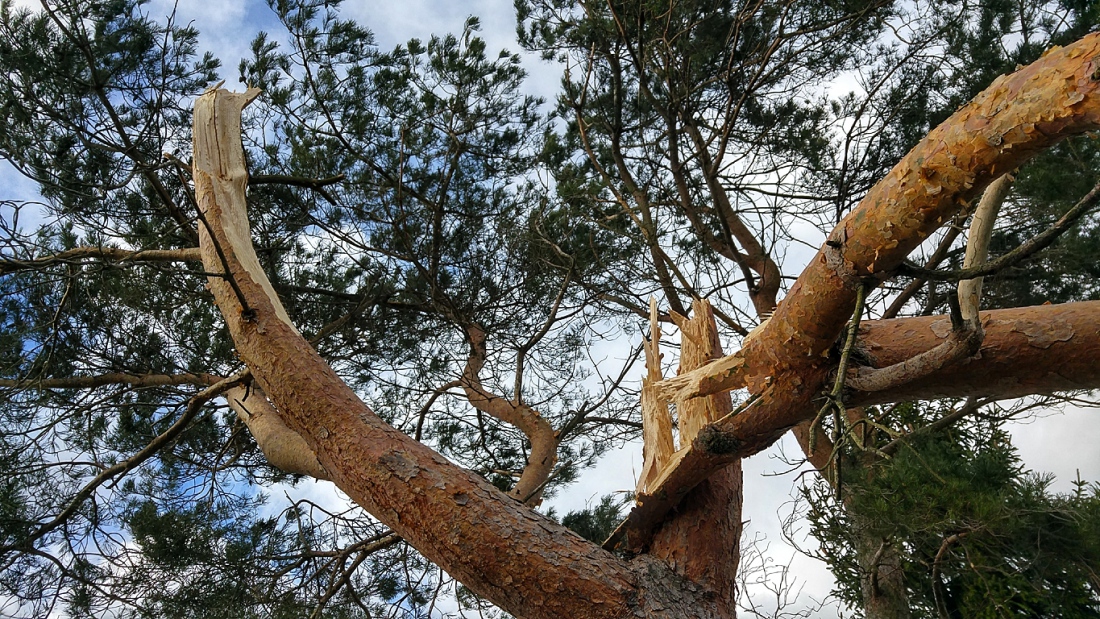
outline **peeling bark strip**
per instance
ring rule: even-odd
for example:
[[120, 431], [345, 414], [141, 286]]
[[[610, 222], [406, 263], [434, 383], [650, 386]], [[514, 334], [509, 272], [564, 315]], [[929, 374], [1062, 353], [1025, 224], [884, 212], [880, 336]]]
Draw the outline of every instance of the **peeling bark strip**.
[[853, 311], [858, 285], [888, 278], [905, 257], [936, 229], [977, 197], [991, 181], [1066, 137], [1100, 128], [1100, 34], [1092, 34], [1069, 46], [1048, 51], [1040, 60], [996, 81], [922, 140], [861, 202], [830, 234], [826, 243], [797, 280], [766, 326], [742, 348], [743, 368], [700, 380], [699, 396], [744, 384], [761, 396], [748, 411], [708, 426], [650, 497], [644, 497], [621, 528], [626, 546], [634, 550], [646, 545], [654, 527], [688, 490], [733, 459], [753, 454], [775, 441], [788, 429], [815, 414], [812, 402], [828, 373], [828, 352]]
[[244, 194], [247, 178], [240, 132], [241, 111], [259, 92], [253, 88], [242, 95], [213, 89], [196, 100], [194, 118], [194, 165], [196, 198], [210, 226], [199, 226], [204, 266], [214, 273], [223, 270], [217, 247], [251, 311], [243, 316], [241, 303], [225, 278], [211, 278], [209, 284], [239, 353], [290, 429], [302, 436], [340, 489], [459, 581], [509, 612], [521, 617], [706, 617], [718, 614], [714, 601], [654, 559], [642, 556], [626, 563], [502, 493], [480, 477], [465, 470], [381, 421], [346, 385], [294, 329], [257, 261], [249, 234]]

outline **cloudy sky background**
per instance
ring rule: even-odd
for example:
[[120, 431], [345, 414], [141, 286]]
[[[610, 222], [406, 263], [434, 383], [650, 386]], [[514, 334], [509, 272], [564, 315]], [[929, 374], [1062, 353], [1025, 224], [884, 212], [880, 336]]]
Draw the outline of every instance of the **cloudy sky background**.
[[[792, 600], [795, 607], [808, 607], [827, 596], [833, 580], [823, 563], [798, 553], [784, 541], [780, 524], [791, 511], [793, 494], [805, 469], [793, 470], [782, 456], [784, 452], [794, 458], [801, 452], [789, 436], [767, 451], [745, 461], [744, 519], [748, 521], [747, 538], [763, 534], [768, 548], [767, 557], [777, 565], [789, 564], [802, 596]], [[479, 16], [490, 53], [503, 48], [520, 51], [515, 42], [515, 19], [511, 0], [448, 1], [444, 0], [405, 0], [393, 3], [371, 1], [347, 2], [342, 13], [373, 29], [380, 47], [386, 50], [413, 37], [427, 40], [432, 34], [459, 33], [468, 15]], [[1100, 481], [1100, 424], [1096, 424], [1097, 410], [1070, 409], [1065, 413], [1050, 414], [1012, 427], [1017, 446], [1029, 469], [1056, 474], [1055, 488], [1067, 492], [1079, 472], [1083, 480]], [[222, 60], [221, 76], [231, 89], [238, 86], [237, 62], [250, 55], [248, 45], [258, 31], [267, 30], [279, 40], [283, 29], [264, 2], [252, 0], [182, 1], [176, 6], [169, 0], [154, 0], [146, 6], [151, 18], [163, 18], [175, 9], [178, 22], [192, 22], [201, 33], [201, 46]], [[612, 491], [633, 489], [641, 463], [641, 444], [633, 444], [604, 458], [596, 468], [549, 503], [561, 514], [578, 509]], [[524, 57], [529, 92], [549, 100], [557, 91], [560, 68], [531, 57]], [[15, 173], [8, 165], [0, 163], [0, 199], [31, 199], [36, 195], [32, 184]], [[338, 500], [331, 484], [319, 481], [289, 489], [292, 498], [310, 498], [326, 504]], [[809, 253], [786, 255], [785, 273], [798, 273]], [[806, 525], [795, 540], [811, 549], [814, 543], [805, 537]], [[766, 606], [768, 594], [761, 588], [750, 592]], [[837, 616], [836, 607], [823, 610], [818, 616]], [[11, 210], [0, 211], [0, 217], [11, 217]], [[16, 3], [33, 7], [37, 4], [24, 0]], [[30, 224], [28, 212], [24, 214], [24, 225]]]

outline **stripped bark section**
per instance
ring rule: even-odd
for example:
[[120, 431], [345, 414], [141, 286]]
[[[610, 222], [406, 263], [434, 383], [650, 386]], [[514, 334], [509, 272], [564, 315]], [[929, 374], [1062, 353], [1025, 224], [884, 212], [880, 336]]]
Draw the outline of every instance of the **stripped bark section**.
[[[740, 460], [736, 460], [691, 490], [678, 507], [675, 516], [666, 521], [657, 532], [650, 548], [650, 554], [664, 560], [678, 573], [714, 593], [717, 600], [726, 603], [726, 616], [734, 616], [736, 574], [739, 563], [739, 546], [741, 534], [742, 472]], [[713, 312], [708, 301], [696, 299], [693, 303], [693, 312], [690, 320], [673, 313], [673, 319], [681, 331], [680, 373], [689, 372], [723, 355]], [[695, 440], [702, 428], [730, 413], [732, 406], [729, 392], [723, 392], [706, 397], [689, 399], [677, 405], [681, 442], [686, 445]]]
[[[999, 211], [1011, 188], [1014, 178], [1012, 174], [1005, 174], [992, 183], [983, 194], [972, 220], [968, 237], [963, 269], [979, 266], [986, 262], [991, 235]], [[958, 285], [958, 295], [962, 317], [966, 321], [976, 321], [979, 313], [983, 276], [960, 281]]]
[[[451, 575], [508, 612], [521, 617], [714, 617], [715, 604], [657, 561], [642, 556], [627, 564], [549, 519], [525, 507], [478, 476], [463, 469], [389, 425], [372, 412], [293, 328], [258, 264], [249, 235], [244, 192], [247, 179], [240, 134], [241, 109], [257, 94], [253, 89], [242, 95], [213, 89], [196, 100], [194, 119], [196, 198], [210, 226], [200, 225], [200, 245], [207, 270], [216, 271], [227, 265], [226, 277], [211, 278], [208, 282], [239, 353], [290, 429], [302, 436], [341, 490]], [[232, 278], [240, 294], [230, 285], [226, 278]]]

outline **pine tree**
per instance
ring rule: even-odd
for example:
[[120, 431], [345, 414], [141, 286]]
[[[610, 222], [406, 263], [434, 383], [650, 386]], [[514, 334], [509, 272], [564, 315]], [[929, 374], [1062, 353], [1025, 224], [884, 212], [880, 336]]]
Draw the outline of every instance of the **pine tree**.
[[[429, 614], [443, 594], [472, 610], [495, 606], [518, 616], [731, 616], [740, 520], [740, 458], [761, 450], [793, 426], [845, 509], [819, 513], [823, 541], [854, 535], [865, 564], [876, 565], [869, 542], [887, 533], [907, 541], [895, 603], [927, 611], [984, 613], [991, 598], [1034, 613], [1094, 611], [1095, 491], [1059, 498], [1020, 473], [1009, 446], [985, 436], [978, 416], [941, 433], [927, 431], [935, 407], [882, 404], [947, 396], [998, 398], [1100, 385], [1092, 358], [1097, 310], [1091, 303], [1003, 310], [983, 327], [939, 317], [861, 322], [863, 297], [882, 307], [893, 276], [952, 279], [902, 264], [905, 257], [999, 176], [1046, 147], [1063, 148], [1021, 176], [1019, 204], [1040, 228], [1088, 187], [1064, 182], [1057, 197], [1041, 193], [1066, 157], [1089, 166], [1089, 151], [1057, 139], [1096, 129], [1095, 36], [1084, 36], [1095, 7], [1026, 6], [1042, 17], [1072, 9], [1070, 22], [1038, 21], [1015, 57], [980, 56], [989, 25], [1014, 33], [1007, 7], [985, 6], [925, 19], [927, 7], [864, 1], [772, 4], [530, 1], [518, 3], [521, 44], [568, 68], [551, 115], [524, 92], [518, 57], [487, 51], [473, 18], [461, 33], [379, 50], [367, 28], [340, 17], [336, 1], [272, 2], [285, 33], [258, 35], [239, 69], [244, 94], [215, 88], [218, 60], [198, 55], [195, 30], [150, 19], [139, 1], [70, 1], [28, 11], [5, 4], [0, 12], [0, 155], [40, 186], [42, 205], [10, 203], [3, 219], [0, 455], [8, 472], [0, 486], [1, 583], [15, 613], [38, 616], [59, 608], [78, 616], [374, 616], [381, 613]], [[601, 454], [645, 430], [649, 470], [630, 515], [600, 547], [619, 511], [613, 498], [562, 519], [582, 537], [535, 510], [542, 499], [564, 489]], [[935, 555], [936, 539], [961, 533], [947, 517], [928, 532], [882, 514], [887, 479], [906, 479], [934, 496], [929, 470], [978, 501], [970, 520], [994, 523]], [[1085, 275], [993, 284], [989, 298], [1006, 307], [1055, 293], [1060, 301], [1088, 297]], [[276, 510], [270, 492], [306, 477], [330, 479], [355, 503], [337, 514], [304, 500]], [[783, 252], [801, 237], [798, 221], [834, 231], [794, 285], [786, 287]], [[872, 86], [865, 95], [830, 101], [820, 90], [834, 76], [857, 69]], [[661, 405], [676, 402], [683, 452], [659, 462], [654, 422], [674, 441]], [[681, 377], [663, 381], [660, 353], [662, 328], [682, 337]], [[1018, 96], [983, 90], [989, 79], [1062, 39], [1069, 46], [1000, 81]], [[1091, 244], [1085, 225], [1044, 258], [1070, 269]], [[834, 551], [847, 597], [870, 615], [876, 600], [855, 595], [851, 554]], [[1038, 528], [1060, 534], [1028, 569], [1012, 574]], [[952, 297], [940, 284], [915, 287], [920, 308], [931, 314]], [[941, 71], [921, 52], [940, 48], [982, 70]], [[998, 578], [978, 580], [958, 563], [961, 548], [978, 553]], [[951, 352], [921, 374], [893, 364], [930, 350]], [[900, 439], [890, 466], [858, 465], [861, 454]], [[624, 377], [645, 348], [649, 376], [640, 394]], [[880, 44], [900, 24], [913, 24], [908, 47]], [[606, 339], [624, 350], [610, 363], [591, 352]], [[848, 323], [861, 343], [854, 356], [843, 352]], [[870, 375], [888, 387], [861, 388]]]

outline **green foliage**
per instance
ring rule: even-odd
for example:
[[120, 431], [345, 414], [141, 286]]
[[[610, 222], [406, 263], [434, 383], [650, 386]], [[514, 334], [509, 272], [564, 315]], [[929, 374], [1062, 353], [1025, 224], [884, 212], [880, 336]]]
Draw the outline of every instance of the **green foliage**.
[[587, 539], [597, 544], [601, 544], [609, 538], [611, 534], [623, 519], [624, 508], [629, 501], [630, 497], [622, 498], [615, 495], [604, 495], [598, 504], [581, 510], [571, 511], [561, 518], [562, 524]]
[[[805, 243], [805, 224], [823, 227], [847, 210], [918, 138], [996, 75], [1094, 27], [1096, 2], [1006, 3], [863, 1], [737, 3], [721, 0], [609, 2], [518, 0], [519, 44], [567, 67], [560, 97], [550, 105], [526, 95], [520, 57], [487, 49], [474, 17], [459, 31], [380, 50], [367, 27], [341, 17], [337, 0], [270, 0], [279, 31], [255, 36], [239, 81], [264, 89], [245, 117], [250, 223], [261, 264], [296, 324], [340, 375], [387, 421], [508, 491], [527, 462], [529, 441], [518, 429], [470, 406], [459, 381], [475, 353], [471, 331], [487, 334], [480, 382], [500, 398], [536, 408], [562, 440], [545, 496], [565, 489], [606, 450], [638, 436], [637, 394], [623, 385], [639, 351], [606, 354], [600, 345], [636, 340], [650, 294], [678, 312], [692, 296], [711, 298], [729, 335], [754, 322], [758, 295], [778, 295], [784, 282], [761, 273], [760, 261]], [[281, 500], [288, 486], [302, 481], [269, 466], [243, 423], [218, 400], [207, 403], [154, 454], [145, 448], [176, 425], [200, 388], [242, 369], [197, 265], [70, 257], [25, 268], [10, 265], [76, 248], [183, 249], [195, 246], [198, 225], [189, 176], [191, 99], [214, 82], [220, 61], [200, 52], [195, 28], [156, 19], [141, 0], [63, 0], [36, 11], [0, 4], [0, 157], [37, 183], [43, 204], [1, 203], [0, 389], [0, 595], [23, 615], [170, 617], [354, 617], [427, 614], [448, 582], [434, 567], [361, 510]], [[846, 600], [859, 606], [858, 559], [844, 546], [856, 533], [894, 540], [905, 552], [913, 600], [931, 614], [938, 598], [952, 613], [1093, 616], [1098, 529], [1095, 487], [1062, 497], [1022, 471], [997, 424], [973, 421], [910, 442], [891, 461], [848, 467], [846, 512], [816, 496], [815, 525], [834, 562]], [[998, 233], [994, 252], [1004, 251], [1048, 224], [1097, 179], [1094, 141], [1069, 141], [1020, 174], [1011, 227]], [[1095, 297], [1096, 224], [1090, 220], [1042, 258], [986, 281], [991, 306]], [[593, 542], [607, 538], [625, 506], [609, 496], [561, 521]], [[881, 419], [893, 428], [923, 426], [934, 416], [931, 408], [899, 407]], [[865, 92], [831, 97], [825, 86], [857, 71]], [[485, 602], [458, 585], [450, 593], [464, 610], [484, 612]], [[943, 289], [930, 288], [919, 301], [927, 312], [941, 306]], [[8, 210], [36, 213], [34, 229], [16, 227]], [[206, 376], [157, 385], [141, 384], [146, 377]], [[74, 388], [56, 383], [73, 378], [95, 383]]]
[[[808, 515], [815, 535], [822, 543], [821, 556], [829, 562], [838, 578], [838, 595], [857, 608], [863, 601], [861, 582], [866, 570], [856, 553], [870, 541], [899, 549], [915, 617], [1100, 617], [1095, 576], [1100, 565], [1100, 543], [1094, 533], [1100, 525], [1100, 487], [1081, 482], [1072, 495], [1050, 492], [1051, 479], [1025, 471], [1011, 445], [1000, 418], [970, 418], [943, 432], [928, 433], [905, 442], [892, 459], [854, 467], [845, 483], [843, 510], [835, 504], [835, 491], [820, 484], [806, 491], [813, 507]], [[946, 412], [934, 406], [900, 405], [887, 413], [891, 420], [912, 427], [925, 425]]]

